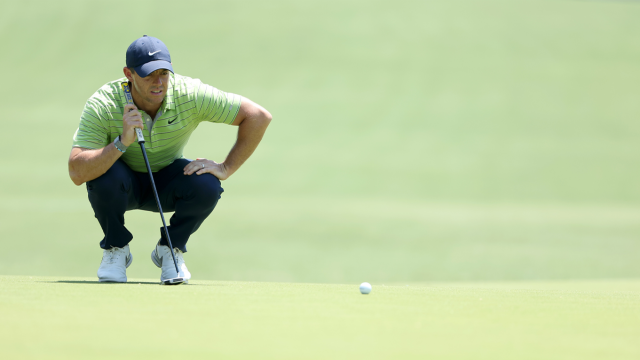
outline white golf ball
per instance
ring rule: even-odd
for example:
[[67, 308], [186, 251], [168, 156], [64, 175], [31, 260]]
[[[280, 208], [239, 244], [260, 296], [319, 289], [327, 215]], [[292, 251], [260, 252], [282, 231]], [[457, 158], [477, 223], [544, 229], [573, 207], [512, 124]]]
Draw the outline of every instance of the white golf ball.
[[359, 288], [361, 293], [364, 294], [369, 294], [372, 290], [372, 285], [367, 282], [363, 282], [360, 286]]

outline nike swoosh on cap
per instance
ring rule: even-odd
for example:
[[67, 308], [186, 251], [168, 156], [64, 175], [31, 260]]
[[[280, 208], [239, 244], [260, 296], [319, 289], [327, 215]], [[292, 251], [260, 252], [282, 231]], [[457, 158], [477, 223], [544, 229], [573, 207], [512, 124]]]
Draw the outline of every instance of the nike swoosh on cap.
[[157, 53], [161, 51], [162, 50], [157, 50], [159, 51], [156, 51], [152, 53], [153, 52], [148, 52], [148, 55], [151, 56], [152, 56]]

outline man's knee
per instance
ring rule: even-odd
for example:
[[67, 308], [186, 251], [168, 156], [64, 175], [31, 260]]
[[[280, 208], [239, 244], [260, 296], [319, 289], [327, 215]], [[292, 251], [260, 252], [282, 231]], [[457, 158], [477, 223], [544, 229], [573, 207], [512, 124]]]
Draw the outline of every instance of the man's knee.
[[97, 178], [86, 183], [87, 189], [91, 201], [97, 200], [100, 201], [126, 201], [127, 197], [132, 185], [132, 180], [129, 172], [124, 169], [126, 165], [118, 161], [104, 174]]
[[196, 175], [188, 175], [189, 179], [188, 184], [190, 197], [194, 199], [199, 203], [206, 207], [214, 207], [224, 191], [219, 180], [214, 175], [206, 173], [208, 174]]

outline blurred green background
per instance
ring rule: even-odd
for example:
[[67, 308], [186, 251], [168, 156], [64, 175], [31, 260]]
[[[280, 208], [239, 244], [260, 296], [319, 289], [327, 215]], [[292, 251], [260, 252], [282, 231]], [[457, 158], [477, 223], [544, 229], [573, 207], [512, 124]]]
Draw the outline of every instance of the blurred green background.
[[[489, 0], [417, 1], [19, 1], [0, 1], [2, 135], [0, 173], [0, 275], [95, 276], [102, 254], [97, 244], [103, 235], [89, 205], [84, 185], [76, 188], [68, 177], [67, 159], [84, 102], [101, 85], [122, 76], [126, 47], [143, 33], [162, 39], [170, 49], [175, 71], [261, 103], [275, 117], [260, 147], [243, 168], [223, 184], [226, 191], [216, 210], [190, 241], [186, 261], [195, 279], [313, 282], [401, 282], [551, 279], [626, 278], [640, 277], [640, 169], [639, 114], [640, 74], [640, 4], [635, 2]], [[127, 272], [130, 278], [156, 278], [160, 274], [148, 258], [162, 225], [157, 213], [127, 212], [127, 226], [135, 235], [130, 247], [135, 260]], [[235, 127], [204, 123], [195, 133], [184, 155], [222, 161], [235, 139]]]

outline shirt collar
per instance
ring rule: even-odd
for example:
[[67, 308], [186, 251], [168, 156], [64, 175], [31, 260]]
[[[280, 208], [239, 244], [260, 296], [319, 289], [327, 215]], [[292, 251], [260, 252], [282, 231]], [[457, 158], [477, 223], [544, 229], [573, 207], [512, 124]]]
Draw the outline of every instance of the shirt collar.
[[167, 93], [164, 100], [164, 106], [165, 112], [175, 109], [175, 104], [174, 100], [175, 98], [174, 94], [175, 84], [175, 76], [172, 72], [169, 79], [169, 83], [167, 87]]

